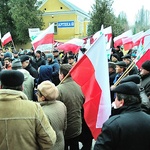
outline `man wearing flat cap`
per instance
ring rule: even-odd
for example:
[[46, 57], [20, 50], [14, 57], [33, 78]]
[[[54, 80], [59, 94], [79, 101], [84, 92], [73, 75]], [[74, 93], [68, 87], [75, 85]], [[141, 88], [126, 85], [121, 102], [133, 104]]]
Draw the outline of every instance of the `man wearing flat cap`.
[[[115, 84], [117, 81], [119, 79], [126, 69], [126, 63], [122, 61], [120, 61], [116, 63], [115, 64], [116, 68], [115, 66], [116, 73], [115, 77], [113, 81], [113, 84]], [[113, 100], [111, 96], [111, 101], [113, 102], [115, 97], [114, 92], [113, 94], [112, 88], [113, 90], [115, 86], [113, 85], [111, 87], [111, 94], [114, 95], [114, 96]]]
[[149, 150], [150, 148], [149, 140], [150, 138], [150, 116], [142, 111], [140, 105], [141, 105], [141, 101], [139, 89], [135, 83], [133, 82], [126, 82], [119, 85], [113, 90], [116, 94], [116, 97], [114, 102], [112, 114], [110, 117], [103, 125], [101, 134], [98, 137], [95, 144], [94, 149], [95, 150]]
[[20, 58], [20, 60], [22, 64], [22, 68], [28, 71], [33, 78], [38, 78], [38, 71], [33, 67], [31, 63], [32, 61], [30, 56], [26, 55], [21, 55]]
[[150, 60], [148, 60], [144, 62], [141, 67], [140, 72], [141, 77], [142, 81], [141, 79], [141, 85], [145, 90], [145, 92], [149, 99], [150, 101]]
[[1, 88], [0, 93], [0, 149], [3, 150], [9, 150], [7, 149], [16, 150], [38, 150], [51, 149], [54, 144], [55, 144], [56, 138], [56, 134], [55, 132], [49, 123], [47, 118], [42, 109], [40, 105], [34, 102], [28, 100], [26, 95], [22, 92], [22, 86], [24, 79], [24, 75], [20, 71], [12, 70], [5, 70], [0, 73]]
[[[132, 61], [131, 56], [130, 54], [125, 54], [127, 55], [122, 56], [122, 60], [126, 63], [127, 67], [127, 68], [131, 65]], [[139, 72], [137, 66], [134, 64], [133, 68], [130, 70], [128, 74], [131, 75], [140, 73]]]

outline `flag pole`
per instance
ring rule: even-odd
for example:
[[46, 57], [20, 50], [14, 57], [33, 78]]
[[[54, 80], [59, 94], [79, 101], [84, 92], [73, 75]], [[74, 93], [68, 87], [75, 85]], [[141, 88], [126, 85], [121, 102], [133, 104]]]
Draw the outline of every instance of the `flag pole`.
[[66, 78], [70, 75], [70, 70], [67, 75], [63, 78], [59, 84], [62, 84]]
[[12, 39], [13, 48], [16, 50], [16, 48]]

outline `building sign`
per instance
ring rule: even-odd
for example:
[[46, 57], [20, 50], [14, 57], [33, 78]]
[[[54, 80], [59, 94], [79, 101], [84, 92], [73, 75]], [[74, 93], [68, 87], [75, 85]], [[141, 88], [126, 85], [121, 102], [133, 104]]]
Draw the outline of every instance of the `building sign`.
[[74, 21], [61, 21], [63, 22], [58, 22], [58, 28], [73, 28], [74, 26]]

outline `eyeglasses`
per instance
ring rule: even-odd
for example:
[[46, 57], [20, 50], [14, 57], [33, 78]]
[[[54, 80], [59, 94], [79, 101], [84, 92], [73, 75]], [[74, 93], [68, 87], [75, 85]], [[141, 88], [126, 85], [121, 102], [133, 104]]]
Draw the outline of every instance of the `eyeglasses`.
[[36, 96], [41, 96], [39, 97], [43, 96], [41, 92], [38, 90], [37, 90], [36, 94], [35, 92]]

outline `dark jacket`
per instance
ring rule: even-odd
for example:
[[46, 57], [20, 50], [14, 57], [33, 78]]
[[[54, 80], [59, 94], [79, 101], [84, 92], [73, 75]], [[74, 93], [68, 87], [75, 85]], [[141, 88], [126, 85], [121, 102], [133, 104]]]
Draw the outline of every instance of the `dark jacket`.
[[104, 124], [102, 128], [102, 132], [98, 137], [95, 145], [94, 150], [149, 150], [150, 148], [150, 141], [149, 143], [150, 135], [150, 116], [147, 114], [141, 111], [140, 106], [141, 105], [133, 105], [131, 106], [124, 106], [121, 108], [117, 109], [118, 113], [117, 114], [119, 115], [115, 115], [109, 118]]
[[52, 67], [48, 65], [42, 65], [41, 67], [40, 65], [39, 72], [39, 78], [37, 80], [37, 85], [44, 81], [49, 80], [47, 81], [52, 81]]
[[[129, 71], [129, 75], [138, 74], [139, 72], [137, 66], [135, 66]], [[127, 69], [129, 67], [131, 63], [127, 65]]]
[[56, 85], [58, 85], [60, 83], [59, 76], [59, 70], [60, 66], [57, 60], [54, 59], [51, 63], [49, 62], [48, 61], [48, 65], [52, 67], [52, 82]]
[[65, 135], [65, 140], [71, 139], [76, 137], [80, 135], [81, 134], [82, 126], [82, 117], [81, 113], [82, 105], [84, 101], [84, 97], [82, 93], [81, 89], [78, 84], [74, 81], [73, 81], [71, 77], [69, 77], [65, 79], [63, 83], [58, 85], [57, 87], [59, 92], [59, 97], [57, 99], [63, 102], [67, 108], [67, 129]]
[[37, 66], [32, 66], [35, 67], [36, 70], [38, 70], [38, 68], [42, 65], [46, 65], [46, 63], [45, 59], [41, 57], [42, 58], [36, 59], [37, 58], [33, 59], [33, 60], [36, 65]]
[[[144, 75], [142, 78], [141, 86], [145, 89], [145, 92], [148, 97], [150, 97], [150, 74], [146, 74], [148, 75]], [[150, 99], [149, 98], [149, 100], [150, 100]]]
[[38, 73], [36, 69], [30, 64], [25, 68], [23, 69], [26, 69], [28, 71], [33, 78], [38, 78]]
[[[109, 74], [109, 78], [110, 88], [114, 83], [113, 82], [116, 76], [116, 72], [113, 72]], [[112, 91], [110, 91], [111, 98], [111, 102], [115, 101], [114, 100], [114, 92]]]

